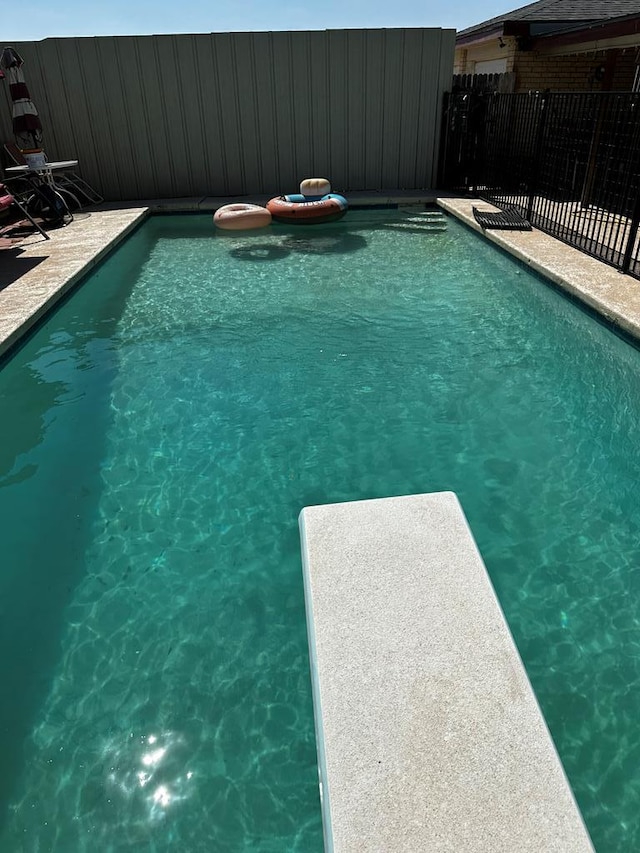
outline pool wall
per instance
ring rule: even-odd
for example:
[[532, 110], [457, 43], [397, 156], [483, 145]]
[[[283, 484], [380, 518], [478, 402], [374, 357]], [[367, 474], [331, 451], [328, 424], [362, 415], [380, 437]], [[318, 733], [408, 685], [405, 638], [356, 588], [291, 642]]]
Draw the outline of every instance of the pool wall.
[[522, 853], [585, 853], [593, 847], [487, 573], [456, 495], [444, 492], [304, 508], [300, 517], [303, 565], [326, 851], [423, 850]]

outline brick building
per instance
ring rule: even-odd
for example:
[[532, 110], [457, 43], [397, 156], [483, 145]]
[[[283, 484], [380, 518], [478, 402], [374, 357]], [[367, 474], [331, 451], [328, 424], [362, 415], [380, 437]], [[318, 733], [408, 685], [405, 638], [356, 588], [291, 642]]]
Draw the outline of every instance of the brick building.
[[640, 0], [538, 0], [538, 1], [459, 32], [456, 39], [454, 74], [509, 74], [510, 88], [515, 92], [548, 89], [554, 91], [618, 90], [623, 91], [640, 90]]

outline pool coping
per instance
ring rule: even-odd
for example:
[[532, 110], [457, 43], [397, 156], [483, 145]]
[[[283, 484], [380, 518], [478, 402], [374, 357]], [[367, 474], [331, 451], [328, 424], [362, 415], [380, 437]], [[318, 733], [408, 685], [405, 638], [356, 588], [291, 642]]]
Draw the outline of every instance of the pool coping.
[[488, 211], [497, 211], [498, 208], [480, 199], [438, 196], [437, 203], [439, 207], [535, 271], [577, 301], [599, 316], [610, 326], [632, 340], [636, 344], [640, 343], [640, 282], [609, 265], [578, 250], [535, 228], [530, 231], [483, 230], [473, 216], [473, 207]]
[[[149, 208], [152, 213], [208, 212], [212, 212], [224, 205], [232, 203], [250, 203], [265, 205], [275, 194], [254, 194], [250, 196], [232, 196], [228, 197], [208, 196], [189, 198], [150, 199], [139, 202]], [[347, 193], [350, 207], [354, 209], [370, 207], [377, 207], [419, 204], [435, 204], [438, 197], [447, 197], [447, 193], [442, 193], [432, 189], [410, 190], [393, 189], [395, 190], [365, 191], [356, 191]]]
[[[36, 232], [13, 249], [2, 251], [12, 253], [11, 263], [19, 268], [24, 265], [25, 271], [6, 283], [0, 290], [0, 359], [8, 355], [68, 292], [76, 285], [149, 215], [149, 208], [144, 206], [91, 210], [76, 215], [75, 220], [66, 227], [50, 231], [49, 241]], [[4, 260], [0, 254], [0, 264]]]

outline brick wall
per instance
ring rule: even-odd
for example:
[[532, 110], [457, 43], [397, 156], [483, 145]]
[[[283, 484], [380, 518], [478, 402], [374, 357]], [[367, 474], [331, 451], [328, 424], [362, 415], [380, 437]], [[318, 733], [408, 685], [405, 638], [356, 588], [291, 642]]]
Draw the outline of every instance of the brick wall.
[[[553, 91], [579, 91], [598, 90], [602, 88], [602, 83], [596, 79], [596, 70], [605, 64], [606, 56], [605, 51], [589, 54], [579, 54], [567, 56], [551, 56], [532, 51], [516, 53], [515, 63], [516, 79], [516, 91], [542, 90], [547, 88]], [[635, 67], [635, 50], [629, 50], [618, 55], [611, 89], [631, 91]]]
[[[501, 38], [502, 46], [497, 38], [479, 45], [459, 46], [455, 51], [454, 74], [474, 74], [476, 62], [505, 58], [507, 63], [506, 72], [516, 71], [516, 92], [549, 89], [556, 91], [582, 91], [602, 89], [602, 82], [596, 79], [596, 69], [603, 65], [612, 51], [602, 51], [562, 56], [554, 56], [534, 51], [518, 51], [516, 39], [512, 37]], [[640, 61], [640, 48], [631, 48], [617, 50], [616, 65], [611, 86], [612, 90], [631, 91], [634, 78], [636, 63]]]
[[636, 66], [640, 61], [639, 51], [635, 48], [631, 48], [619, 54], [617, 59], [613, 82], [612, 90], [622, 90], [631, 91], [635, 74]]
[[468, 73], [467, 68], [467, 50], [459, 48], [455, 50], [454, 61], [454, 75]]

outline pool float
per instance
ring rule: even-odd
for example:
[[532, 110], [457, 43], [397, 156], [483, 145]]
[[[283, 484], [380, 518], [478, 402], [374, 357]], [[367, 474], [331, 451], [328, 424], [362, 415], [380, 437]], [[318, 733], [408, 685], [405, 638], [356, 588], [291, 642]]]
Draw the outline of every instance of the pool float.
[[213, 218], [215, 226], [224, 230], [250, 230], [268, 226], [272, 220], [271, 213], [265, 208], [254, 204], [239, 203], [225, 205], [216, 211]]
[[342, 196], [331, 192], [331, 184], [327, 179], [321, 178], [304, 179], [300, 185], [300, 193], [280, 196], [270, 200], [267, 205], [267, 209], [276, 221], [280, 222], [298, 224], [317, 224], [339, 220], [346, 214], [348, 207], [348, 201]]

